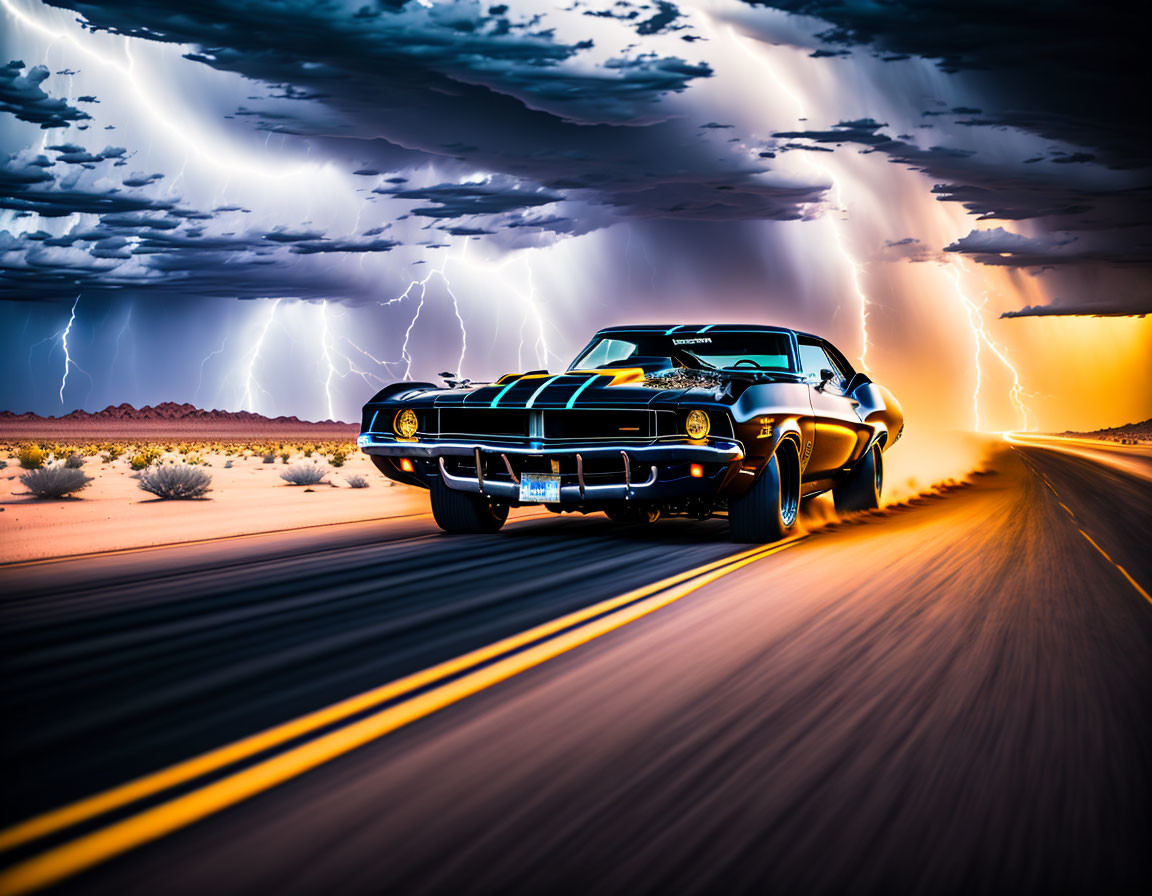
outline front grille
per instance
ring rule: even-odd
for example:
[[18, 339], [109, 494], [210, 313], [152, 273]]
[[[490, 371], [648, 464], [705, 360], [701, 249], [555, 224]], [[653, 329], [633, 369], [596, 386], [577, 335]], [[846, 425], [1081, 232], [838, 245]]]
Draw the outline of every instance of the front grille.
[[440, 435], [477, 435], [527, 437], [529, 433], [529, 412], [525, 410], [481, 408], [442, 408], [439, 413]]
[[649, 438], [653, 435], [653, 415], [651, 411], [623, 410], [545, 410], [543, 414], [543, 433], [545, 438], [573, 440], [610, 438], [614, 439]]

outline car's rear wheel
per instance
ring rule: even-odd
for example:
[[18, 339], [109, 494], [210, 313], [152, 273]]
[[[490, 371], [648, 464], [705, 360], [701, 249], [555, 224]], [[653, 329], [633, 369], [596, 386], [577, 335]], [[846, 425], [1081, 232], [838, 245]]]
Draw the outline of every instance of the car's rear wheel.
[[748, 492], [729, 501], [728, 516], [732, 541], [747, 543], [769, 543], [784, 538], [796, 529], [800, 498], [801, 473], [798, 453], [792, 440], [786, 438], [778, 447], [764, 470]]
[[499, 530], [507, 519], [509, 509], [507, 505], [491, 502], [479, 495], [453, 490], [437, 478], [432, 481], [430, 491], [432, 513], [437, 524], [445, 531], [451, 533], [493, 533]]
[[857, 463], [842, 482], [833, 488], [833, 497], [837, 513], [844, 514], [879, 508], [883, 482], [883, 455], [879, 445], [874, 445]]

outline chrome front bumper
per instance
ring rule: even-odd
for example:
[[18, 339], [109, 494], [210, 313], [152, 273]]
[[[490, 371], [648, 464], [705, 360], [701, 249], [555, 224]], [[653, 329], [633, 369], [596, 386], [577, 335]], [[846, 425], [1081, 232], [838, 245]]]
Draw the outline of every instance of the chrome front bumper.
[[[389, 457], [436, 460], [440, 478], [449, 488], [515, 503], [519, 498], [519, 481], [508, 456], [565, 457], [573, 459], [577, 470], [577, 485], [561, 485], [560, 502], [567, 503], [618, 501], [660, 497], [659, 464], [699, 463], [725, 466], [744, 457], [743, 445], [732, 440], [713, 440], [705, 444], [692, 444], [683, 442], [641, 445], [633, 447], [580, 445], [528, 447], [517, 445], [481, 445], [458, 442], [403, 442], [389, 437], [366, 434], [359, 437], [358, 444], [365, 453]], [[610, 484], [586, 484], [583, 475], [583, 460], [591, 457], [602, 458], [609, 455], [620, 455], [623, 461], [624, 481]], [[445, 457], [474, 457], [478, 477], [459, 476], [448, 472]], [[484, 459], [501, 463], [512, 481], [494, 480], [483, 476]], [[711, 480], [692, 480], [693, 490], [709, 487]]]

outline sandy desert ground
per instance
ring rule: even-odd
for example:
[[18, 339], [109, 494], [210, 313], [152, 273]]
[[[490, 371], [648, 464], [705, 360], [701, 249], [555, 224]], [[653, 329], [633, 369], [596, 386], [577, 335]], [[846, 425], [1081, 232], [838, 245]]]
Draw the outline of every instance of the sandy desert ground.
[[[427, 495], [418, 490], [392, 484], [378, 473], [366, 456], [356, 452], [339, 469], [333, 469], [324, 483], [310, 487], [288, 485], [279, 475], [287, 468], [278, 456], [274, 463], [265, 463], [259, 454], [246, 458], [228, 457], [219, 452], [202, 455], [212, 479], [211, 491], [201, 500], [162, 500], [141, 489], [125, 457], [106, 464], [99, 456], [88, 458], [83, 469], [94, 481], [75, 497], [45, 500], [33, 497], [18, 479], [22, 471], [15, 458], [5, 458], [7, 465], [0, 473], [0, 562], [12, 562], [208, 539], [427, 512]], [[347, 477], [358, 474], [369, 480], [368, 488], [348, 488]], [[299, 454], [291, 462], [304, 460]]]

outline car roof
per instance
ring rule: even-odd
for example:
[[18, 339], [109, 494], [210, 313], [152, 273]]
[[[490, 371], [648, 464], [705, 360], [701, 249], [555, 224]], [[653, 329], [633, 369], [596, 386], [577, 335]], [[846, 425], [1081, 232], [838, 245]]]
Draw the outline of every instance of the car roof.
[[616, 326], [601, 329], [594, 335], [599, 336], [628, 333], [647, 333], [668, 335], [675, 334], [687, 335], [705, 332], [775, 332], [792, 333], [799, 337], [806, 337], [822, 341], [827, 341], [822, 337], [782, 326], [744, 323], [718, 323], [716, 324], [672, 324]]

